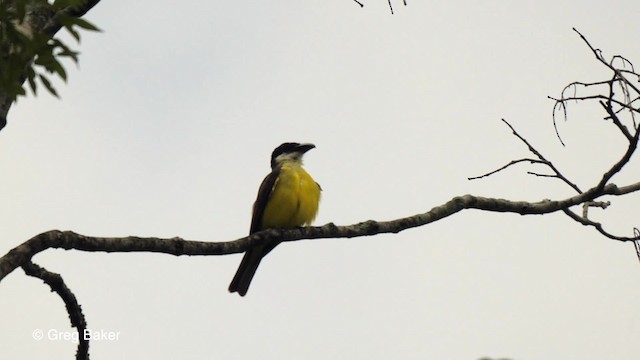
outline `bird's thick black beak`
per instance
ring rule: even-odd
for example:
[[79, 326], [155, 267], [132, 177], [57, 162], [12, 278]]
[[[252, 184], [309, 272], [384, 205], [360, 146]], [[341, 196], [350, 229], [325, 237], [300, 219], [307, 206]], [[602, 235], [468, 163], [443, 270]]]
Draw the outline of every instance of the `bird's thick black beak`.
[[301, 153], [303, 154], [312, 149], [316, 147], [314, 146], [316, 145], [308, 143], [306, 144], [300, 144], [296, 147], [296, 151]]

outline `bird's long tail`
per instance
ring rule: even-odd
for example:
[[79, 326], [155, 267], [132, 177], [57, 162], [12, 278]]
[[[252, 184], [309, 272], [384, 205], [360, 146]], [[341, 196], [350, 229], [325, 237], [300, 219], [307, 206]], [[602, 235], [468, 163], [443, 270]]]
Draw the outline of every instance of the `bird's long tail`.
[[237, 292], [241, 296], [245, 296], [247, 292], [251, 282], [264, 255], [264, 246], [259, 246], [250, 249], [246, 252], [240, 264], [236, 273], [229, 286], [229, 293]]

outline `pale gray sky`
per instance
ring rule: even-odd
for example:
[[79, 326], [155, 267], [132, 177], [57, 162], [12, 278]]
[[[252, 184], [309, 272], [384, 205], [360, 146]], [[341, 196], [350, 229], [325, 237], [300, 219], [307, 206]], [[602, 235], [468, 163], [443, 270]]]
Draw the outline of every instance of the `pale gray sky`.
[[[345, 225], [370, 219], [386, 220], [423, 212], [458, 195], [472, 194], [521, 200], [563, 198], [574, 194], [557, 181], [526, 176], [526, 165], [481, 181], [465, 180], [529, 154], [500, 121], [504, 116], [584, 189], [591, 186], [622, 149], [620, 136], [603, 122], [598, 108], [572, 106], [569, 121], [558, 123], [568, 147], [558, 144], [551, 122], [552, 102], [545, 96], [556, 95], [568, 82], [598, 80], [608, 75], [571, 28], [576, 27], [608, 55], [621, 54], [640, 65], [638, 6], [635, 1], [457, 1], [410, 1], [406, 7], [394, 0], [396, 15], [390, 16], [387, 1], [366, 1], [363, 10], [350, 0], [312, 1], [278, 1], [155, 3], [103, 1], [87, 17], [105, 32], [83, 35], [79, 68], [69, 65], [69, 84], [58, 86], [62, 101], [45, 94], [21, 100], [10, 112], [9, 124], [0, 134], [0, 250], [2, 254], [42, 231], [58, 229], [99, 236], [178, 236], [193, 240], [224, 241], [246, 236], [258, 184], [269, 171], [269, 153], [283, 141], [314, 142], [318, 147], [306, 156], [306, 168], [325, 189], [317, 222]], [[631, 244], [612, 242], [558, 214], [537, 217], [467, 211], [433, 224], [394, 235], [350, 239], [306, 241], [281, 245], [264, 260], [245, 299], [226, 291], [242, 255], [192, 258], [153, 254], [105, 254], [50, 250], [36, 256], [33, 261], [63, 276], [82, 305], [90, 329], [119, 332], [119, 340], [91, 343], [91, 358], [220, 359], [477, 359], [483, 356], [522, 359], [636, 359], [640, 351], [640, 265]], [[64, 305], [43, 283], [16, 270], [0, 283], [0, 347], [6, 359], [73, 358], [75, 343], [47, 339], [48, 331], [71, 332]], [[593, 217], [606, 220], [611, 229], [629, 236], [638, 210], [638, 194], [616, 201], [606, 212], [592, 210]], [[617, 181], [639, 181], [638, 160]], [[34, 329], [45, 330], [45, 340], [32, 339]]]

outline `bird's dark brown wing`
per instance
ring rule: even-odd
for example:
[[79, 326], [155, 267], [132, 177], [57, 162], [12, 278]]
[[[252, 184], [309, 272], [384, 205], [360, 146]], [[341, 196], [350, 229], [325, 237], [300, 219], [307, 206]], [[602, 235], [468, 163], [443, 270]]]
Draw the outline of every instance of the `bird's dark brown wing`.
[[[258, 245], [247, 250], [229, 287], [229, 292], [238, 292], [242, 297], [246, 294], [252, 279], [263, 257], [277, 245], [277, 241], [272, 244], [264, 244]], [[275, 168], [270, 174], [266, 176], [260, 186], [257, 197], [253, 207], [253, 212], [250, 230], [250, 234], [263, 230], [262, 227], [262, 220], [265, 208], [278, 178], [279, 168]]]
[[262, 220], [266, 206], [276, 182], [281, 168], [278, 167], [265, 177], [260, 185], [257, 197], [253, 207], [252, 222], [251, 220], [250, 234], [263, 230], [262, 227]]

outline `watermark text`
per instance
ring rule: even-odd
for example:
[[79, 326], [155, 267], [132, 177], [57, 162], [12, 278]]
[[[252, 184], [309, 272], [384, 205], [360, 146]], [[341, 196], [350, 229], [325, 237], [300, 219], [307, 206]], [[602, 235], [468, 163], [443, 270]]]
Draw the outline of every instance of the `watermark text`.
[[40, 329], [34, 329], [32, 333], [33, 339], [39, 341], [43, 340], [56, 341], [68, 341], [74, 343], [78, 343], [80, 339], [92, 341], [119, 341], [121, 336], [121, 331], [111, 331], [102, 329], [98, 330], [88, 329], [84, 329], [79, 335], [78, 331], [72, 330], [66, 330], [50, 329], [46, 330]]

